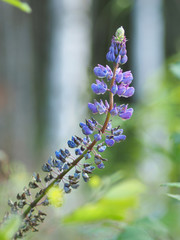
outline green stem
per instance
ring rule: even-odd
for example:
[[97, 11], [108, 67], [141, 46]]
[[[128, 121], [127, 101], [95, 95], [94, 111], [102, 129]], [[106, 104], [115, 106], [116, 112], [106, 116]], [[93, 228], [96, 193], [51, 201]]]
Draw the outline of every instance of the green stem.
[[[63, 177], [80, 161], [89, 150], [91, 151], [94, 146], [96, 143], [96, 141], [94, 139], [93, 141], [87, 148], [83, 153], [83, 154], [78, 157], [73, 161], [71, 166], [66, 170], [64, 171], [55, 178], [43, 191], [28, 207], [23, 213], [22, 216], [23, 220], [31, 210], [32, 209], [36, 206], [41, 199], [45, 196], [50, 189], [58, 180], [62, 180]], [[101, 131], [102, 135], [105, 131], [111, 116], [110, 111], [112, 110], [114, 101], [113, 100], [113, 95], [110, 91], [109, 100], [109, 102], [110, 106], [104, 123], [102, 128]], [[110, 90], [114, 84], [115, 79], [116, 71], [119, 65], [117, 63], [114, 68], [113, 75], [113, 77], [111, 81]]]

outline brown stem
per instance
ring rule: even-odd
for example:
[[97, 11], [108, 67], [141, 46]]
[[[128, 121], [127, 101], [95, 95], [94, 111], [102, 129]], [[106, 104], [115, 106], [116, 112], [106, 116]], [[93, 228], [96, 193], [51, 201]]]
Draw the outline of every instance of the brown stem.
[[[49, 190], [54, 184], [57, 180], [60, 180], [80, 161], [89, 150], [91, 151], [94, 146], [96, 143], [96, 141], [94, 139], [93, 141], [87, 148], [83, 153], [83, 154], [78, 157], [74, 160], [69, 168], [69, 169], [64, 171], [55, 178], [43, 191], [29, 206], [23, 213], [22, 216], [23, 220], [31, 210], [32, 209], [37, 205], [40, 200], [44, 197]], [[114, 102], [113, 99], [113, 93], [110, 92], [109, 99], [109, 104], [110, 106], [104, 123], [102, 129], [101, 127], [101, 131], [102, 135], [104, 133], [110, 119], [111, 114], [110, 113], [111, 109], [112, 110]], [[111, 89], [114, 84], [116, 73], [117, 67], [118, 69], [119, 64], [117, 64], [114, 66], [113, 77], [111, 81], [110, 88]]]

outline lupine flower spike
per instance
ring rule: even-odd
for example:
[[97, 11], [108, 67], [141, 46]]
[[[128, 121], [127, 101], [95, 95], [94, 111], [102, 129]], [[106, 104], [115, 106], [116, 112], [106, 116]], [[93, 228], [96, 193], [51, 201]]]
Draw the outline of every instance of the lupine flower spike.
[[[74, 189], [79, 188], [79, 180], [81, 176], [85, 182], [88, 182], [92, 173], [96, 166], [100, 169], [104, 169], [107, 159], [100, 155], [109, 147], [126, 139], [120, 126], [112, 127], [112, 119], [115, 117], [120, 118], [118, 121], [130, 119], [133, 113], [133, 108], [128, 108], [128, 104], [122, 104], [118, 106], [114, 101], [114, 96], [116, 95], [121, 98], [126, 98], [131, 97], [134, 93], [134, 88], [130, 87], [133, 77], [131, 71], [124, 72], [120, 66], [126, 63], [128, 59], [126, 47], [126, 38], [124, 29], [120, 26], [117, 30], [111, 41], [111, 45], [106, 56], [107, 61], [113, 63], [113, 70], [108, 65], [104, 66], [98, 64], [94, 69], [94, 73], [97, 78], [95, 83], [93, 83], [91, 87], [93, 92], [98, 95], [105, 94], [109, 94], [109, 100], [102, 101], [101, 99], [96, 100], [96, 98], [93, 103], [88, 103], [88, 107], [93, 114], [105, 114], [106, 118], [103, 125], [97, 122], [94, 117], [89, 118], [79, 124], [84, 136], [85, 137], [73, 136], [68, 140], [67, 145], [69, 148], [74, 149], [74, 154], [71, 154], [68, 148], [55, 151], [55, 157], [51, 157], [47, 162], [43, 164], [42, 169], [47, 175], [41, 180], [39, 173], [35, 173], [27, 188], [17, 195], [17, 200], [13, 203], [10, 199], [8, 203], [11, 208], [11, 213], [17, 213], [17, 214], [25, 208], [21, 215], [23, 220], [22, 225], [14, 237], [14, 239], [20, 238], [29, 230], [37, 231], [38, 224], [44, 221], [46, 214], [36, 208], [40, 205], [46, 206], [52, 204], [56, 206], [61, 206], [62, 202], [63, 193], [69, 193]], [[35, 194], [35, 198], [32, 202], [31, 195], [34, 188], [38, 191]], [[74, 169], [73, 175], [68, 173], [71, 169]], [[46, 187], [42, 188], [42, 182], [44, 182]], [[80, 163], [84, 158], [85, 162]], [[57, 190], [59, 186], [60, 191]], [[58, 202], [56, 204], [56, 198]]]

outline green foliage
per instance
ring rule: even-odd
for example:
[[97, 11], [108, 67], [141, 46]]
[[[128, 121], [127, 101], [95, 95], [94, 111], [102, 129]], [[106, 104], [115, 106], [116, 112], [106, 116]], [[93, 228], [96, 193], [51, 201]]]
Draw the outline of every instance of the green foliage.
[[[161, 186], [173, 187], [180, 188], [180, 183], [179, 182], [176, 182], [172, 183], [166, 183]], [[168, 196], [177, 200], [180, 201], [180, 195], [176, 194], [167, 194]]]
[[174, 187], [180, 188], [180, 183], [179, 182], [176, 182], [172, 183], [166, 183], [161, 185], [161, 186]]
[[0, 0], [7, 3], [17, 8], [18, 8], [23, 11], [27, 13], [31, 13], [32, 11], [30, 7], [27, 3], [24, 3], [19, 0]]
[[136, 209], [139, 205], [139, 198], [140, 194], [144, 192], [145, 188], [143, 184], [137, 180], [130, 180], [124, 181], [115, 185], [105, 193], [103, 197], [96, 202], [86, 204], [85, 206], [81, 207], [71, 214], [65, 217], [64, 220], [65, 223], [86, 223], [93, 222], [101, 220], [120, 220], [127, 221], [133, 217], [133, 212], [132, 210]]
[[[98, 200], [102, 198], [103, 198], [104, 195], [111, 189], [113, 185], [117, 185], [122, 179], [124, 177], [122, 172], [120, 171], [118, 171], [114, 173], [109, 176], [105, 177], [102, 177], [100, 183], [99, 181], [99, 185], [95, 188], [93, 190], [93, 194], [92, 198], [93, 202]], [[89, 183], [89, 187], [90, 185], [92, 189], [92, 186], [91, 181], [95, 181], [93, 179], [94, 175], [90, 180]]]
[[169, 235], [167, 230], [166, 229], [159, 221], [150, 219], [149, 218], [145, 218], [136, 222], [132, 225], [127, 227], [123, 233], [118, 236], [117, 240], [158, 240], [165, 240], [170, 239], [168, 235]]
[[173, 194], [167, 194], [168, 196], [177, 200], [180, 201], [180, 195], [175, 194], [177, 195]]
[[3, 240], [8, 240], [12, 239], [12, 238], [15, 234], [17, 231], [21, 223], [21, 220], [19, 216], [15, 215], [14, 215], [4, 223], [0, 229], [0, 239]]
[[180, 79], [180, 62], [177, 62], [172, 64], [171, 63], [170, 68], [171, 72], [179, 79]]
[[131, 239], [136, 240], [153, 240], [143, 228], [134, 226], [130, 226], [128, 227], [127, 227], [126, 231], [117, 238], [119, 240], [133, 240]]

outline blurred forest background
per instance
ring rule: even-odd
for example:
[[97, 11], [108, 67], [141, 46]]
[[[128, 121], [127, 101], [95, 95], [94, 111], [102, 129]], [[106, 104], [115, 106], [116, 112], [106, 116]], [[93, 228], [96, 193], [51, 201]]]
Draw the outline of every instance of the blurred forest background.
[[[115, 120], [114, 125], [121, 124], [127, 136], [127, 140], [108, 150], [105, 155], [109, 159], [104, 170], [96, 170], [97, 177], [94, 185], [83, 186], [72, 194], [67, 196], [64, 206], [59, 210], [49, 211], [49, 216], [39, 234], [30, 235], [28, 239], [49, 239], [51, 234], [57, 240], [60, 233], [63, 240], [72, 238], [77, 239], [113, 239], [128, 240], [126, 232], [127, 227], [130, 223], [130, 233], [135, 236], [133, 227], [138, 225], [138, 232], [145, 231], [137, 222], [145, 218], [144, 225], [149, 226], [156, 235], [134, 239], [135, 240], [166, 240], [179, 239], [180, 229], [180, 203], [166, 195], [167, 192], [178, 193], [177, 189], [168, 189], [159, 186], [165, 182], [180, 182], [180, 27], [180, 0], [175, 0], [37, 0], [28, 0], [33, 12], [29, 15], [5, 3], [0, 2], [0, 150], [0, 205], [1, 218], [5, 213], [8, 197], [13, 196], [24, 187], [33, 172], [38, 170], [41, 166], [56, 149], [65, 147], [68, 139], [74, 134], [80, 134], [79, 122], [84, 120], [88, 115], [87, 103], [94, 98], [90, 87], [95, 78], [93, 74], [93, 67], [99, 63], [103, 65], [107, 64], [105, 57], [109, 47], [112, 36], [118, 27], [124, 26], [128, 40], [127, 45], [129, 61], [122, 69], [131, 70], [134, 76], [133, 85], [136, 89], [134, 97], [127, 102], [136, 109], [131, 120], [122, 123]], [[129, 216], [129, 205], [127, 204], [128, 213], [120, 217], [100, 214], [92, 217], [82, 218], [89, 215], [88, 209], [81, 206], [89, 201], [91, 195], [96, 197], [98, 204], [97, 209], [102, 208], [102, 213], [110, 206], [98, 201], [108, 194], [109, 189], [114, 185], [118, 185], [123, 197], [123, 193], [135, 198], [138, 194], [139, 203], [133, 210], [133, 216]], [[59, 219], [66, 217], [68, 222], [81, 222], [81, 227], [75, 225], [71, 226], [63, 225]], [[98, 191], [101, 183], [107, 191], [106, 195], [102, 190], [100, 197]], [[78, 208], [82, 210], [78, 214], [70, 215], [72, 211]], [[116, 207], [121, 209], [122, 200], [118, 199]], [[155, 226], [159, 226], [158, 230], [154, 230]], [[108, 225], [103, 219], [109, 220]]]

